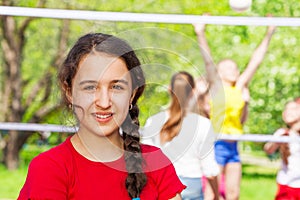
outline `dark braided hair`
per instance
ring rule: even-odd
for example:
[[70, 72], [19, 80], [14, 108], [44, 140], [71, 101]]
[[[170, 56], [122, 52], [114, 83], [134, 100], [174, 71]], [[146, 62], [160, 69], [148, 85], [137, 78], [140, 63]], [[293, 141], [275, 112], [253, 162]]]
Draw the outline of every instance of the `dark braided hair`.
[[100, 33], [89, 33], [79, 38], [75, 45], [71, 49], [60, 70], [58, 76], [62, 91], [62, 99], [64, 104], [69, 105], [70, 103], [66, 95], [66, 93], [71, 91], [72, 85], [72, 81], [77, 72], [80, 61], [88, 54], [94, 51], [116, 56], [124, 59], [131, 76], [134, 95], [132, 102], [132, 108], [130, 108], [127, 116], [121, 127], [123, 131], [123, 135], [126, 167], [128, 174], [125, 184], [129, 195], [132, 198], [139, 197], [140, 194], [147, 181], [147, 177], [143, 171], [143, 161], [140, 144], [139, 125], [138, 114], [139, 116], [139, 109], [137, 105], [137, 101], [144, 91], [145, 84], [145, 80], [143, 72], [141, 68], [141, 64], [132, 48], [124, 41], [114, 36]]

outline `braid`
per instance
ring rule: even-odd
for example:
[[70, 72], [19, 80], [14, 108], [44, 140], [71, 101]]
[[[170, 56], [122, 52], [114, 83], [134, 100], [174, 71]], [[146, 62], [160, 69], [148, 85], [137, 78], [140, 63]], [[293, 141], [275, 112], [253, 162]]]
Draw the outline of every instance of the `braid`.
[[133, 198], [139, 197], [140, 194], [147, 181], [146, 175], [143, 171], [143, 163], [144, 161], [142, 157], [140, 143], [139, 126], [139, 122], [138, 118], [139, 110], [137, 105], [134, 105], [127, 116], [123, 124], [122, 125], [124, 145], [125, 155], [126, 168], [128, 172], [128, 175], [125, 182], [126, 188], [130, 197]]

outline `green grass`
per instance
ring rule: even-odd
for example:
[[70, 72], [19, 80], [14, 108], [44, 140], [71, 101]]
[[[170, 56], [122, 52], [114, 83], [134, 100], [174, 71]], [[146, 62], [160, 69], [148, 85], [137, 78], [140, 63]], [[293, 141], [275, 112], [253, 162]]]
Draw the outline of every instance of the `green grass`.
[[241, 200], [270, 200], [274, 199], [274, 196], [276, 192], [277, 187], [276, 183], [276, 179], [277, 169], [273, 168], [258, 166], [253, 165], [243, 164], [242, 174], [241, 191]]
[[27, 173], [28, 165], [29, 163], [32, 159], [34, 157], [40, 153], [45, 151], [50, 148], [50, 146], [44, 145], [40, 146], [34, 145], [25, 145], [23, 149], [21, 150], [20, 155], [21, 160], [20, 161], [20, 165], [19, 169], [12, 171], [7, 170], [3, 164], [0, 164], [0, 200], [15, 199], [17, 199], [19, 192], [23, 185], [25, 181]]
[[0, 190], [0, 199], [16, 199], [18, 196], [20, 190], [24, 183], [26, 177], [27, 171], [27, 167], [20, 167], [20, 169], [13, 171], [9, 171], [2, 165], [0, 165]]

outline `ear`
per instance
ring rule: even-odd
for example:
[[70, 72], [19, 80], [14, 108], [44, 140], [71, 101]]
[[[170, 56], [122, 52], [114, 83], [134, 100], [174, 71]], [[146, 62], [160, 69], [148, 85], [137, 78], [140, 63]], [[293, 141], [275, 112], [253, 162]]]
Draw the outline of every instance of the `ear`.
[[64, 84], [64, 92], [66, 93], [66, 97], [69, 102], [72, 103], [73, 101], [72, 97], [72, 93], [71, 89], [65, 81]]
[[72, 104], [73, 101], [72, 96], [71, 90], [69, 87], [66, 91], [66, 96], [68, 101]]
[[136, 94], [137, 90], [138, 89], [134, 89], [131, 95], [130, 102], [129, 103], [131, 104]]

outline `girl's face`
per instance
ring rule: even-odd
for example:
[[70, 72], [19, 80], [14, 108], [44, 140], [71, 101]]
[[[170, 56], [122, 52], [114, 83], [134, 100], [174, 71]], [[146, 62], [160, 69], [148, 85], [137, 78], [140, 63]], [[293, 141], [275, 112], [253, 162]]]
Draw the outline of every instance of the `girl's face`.
[[220, 76], [222, 80], [230, 83], [233, 84], [236, 82], [239, 77], [240, 73], [236, 63], [230, 60], [225, 60], [227, 61], [222, 61], [218, 66], [218, 71]]
[[290, 102], [286, 104], [284, 111], [282, 114], [283, 119], [286, 124], [291, 125], [296, 122], [300, 120], [300, 104], [299, 104], [295, 102]]
[[132, 92], [132, 83], [130, 74], [124, 61], [120, 58], [118, 58], [104, 54], [98, 53], [94, 54], [89, 54], [80, 62], [78, 71], [73, 80], [73, 86], [71, 94], [68, 95], [70, 101], [74, 106], [74, 110], [79, 122], [80, 131], [95, 134], [99, 136], [109, 136], [113, 134], [119, 134], [119, 128], [125, 119], [128, 113], [129, 106], [131, 102]]

